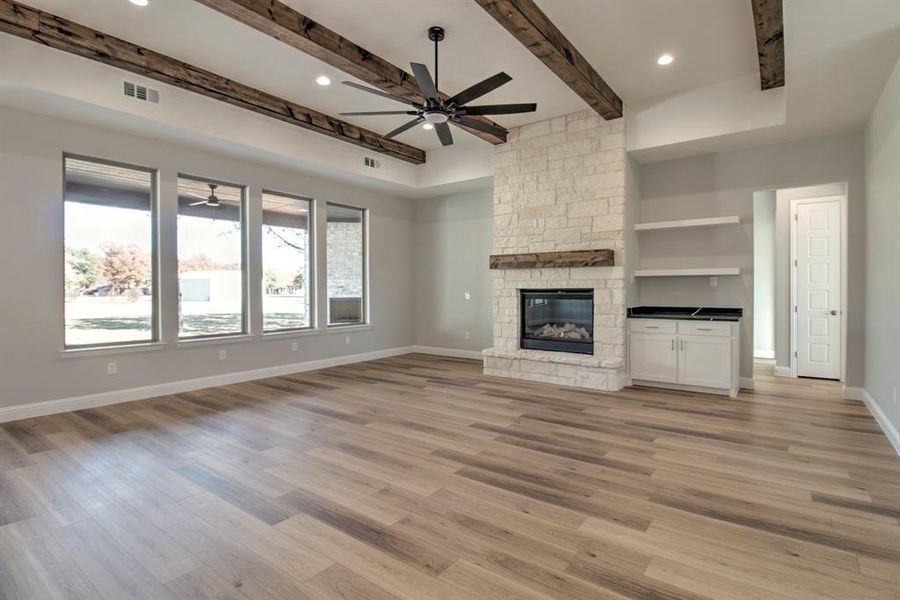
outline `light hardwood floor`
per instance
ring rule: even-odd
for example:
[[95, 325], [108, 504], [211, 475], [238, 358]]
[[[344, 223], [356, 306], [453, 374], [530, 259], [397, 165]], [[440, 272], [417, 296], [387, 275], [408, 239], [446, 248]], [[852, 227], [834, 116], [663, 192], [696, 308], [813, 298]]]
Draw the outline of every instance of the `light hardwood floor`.
[[0, 425], [0, 598], [325, 599], [442, 599], [864, 600], [900, 599], [900, 462], [862, 403], [841, 400], [837, 384], [774, 379], [762, 366], [756, 391], [734, 399], [646, 388], [608, 394], [486, 377], [476, 361], [409, 355], [395, 358]]

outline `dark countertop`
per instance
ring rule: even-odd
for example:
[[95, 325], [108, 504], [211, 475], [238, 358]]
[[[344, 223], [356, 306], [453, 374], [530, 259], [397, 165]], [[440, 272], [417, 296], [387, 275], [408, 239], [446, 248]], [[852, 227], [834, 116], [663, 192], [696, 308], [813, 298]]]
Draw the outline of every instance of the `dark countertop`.
[[701, 321], [727, 321], [732, 322], [739, 321], [742, 316], [742, 309], [738, 308], [704, 307], [671, 307], [640, 306], [627, 308], [627, 317], [632, 318], [661, 319], [696, 320]]

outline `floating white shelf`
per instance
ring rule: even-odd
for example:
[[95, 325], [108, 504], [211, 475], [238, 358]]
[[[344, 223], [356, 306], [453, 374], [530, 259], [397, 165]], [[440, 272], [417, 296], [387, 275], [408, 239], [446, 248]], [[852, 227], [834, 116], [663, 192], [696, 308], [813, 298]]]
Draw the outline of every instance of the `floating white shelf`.
[[633, 276], [638, 277], [667, 277], [690, 276], [729, 276], [741, 274], [741, 269], [737, 267], [715, 267], [713, 268], [666, 269], [652, 269], [638, 270], [634, 271]]
[[720, 217], [654, 222], [635, 224], [634, 231], [658, 230], [703, 227], [723, 225], [741, 224], [741, 216], [727, 216]]

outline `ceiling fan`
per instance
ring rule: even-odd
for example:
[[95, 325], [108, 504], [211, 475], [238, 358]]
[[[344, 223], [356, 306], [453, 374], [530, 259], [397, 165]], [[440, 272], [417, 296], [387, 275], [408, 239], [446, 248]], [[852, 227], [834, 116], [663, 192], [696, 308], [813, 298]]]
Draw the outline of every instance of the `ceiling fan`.
[[467, 106], [468, 103], [496, 89], [512, 80], [508, 74], [500, 72], [464, 90], [449, 98], [442, 100], [437, 88], [438, 76], [438, 45], [445, 37], [445, 30], [437, 25], [428, 29], [428, 38], [434, 42], [434, 61], [435, 75], [433, 80], [426, 64], [410, 63], [416, 81], [425, 102], [421, 103], [413, 102], [403, 97], [348, 81], [342, 82], [348, 86], [409, 105], [414, 110], [354, 112], [339, 113], [343, 116], [399, 115], [411, 115], [416, 116], [412, 120], [386, 134], [384, 138], [391, 138], [421, 123], [431, 124], [443, 146], [453, 145], [453, 138], [448, 123], [467, 127], [503, 137], [506, 133], [505, 129], [470, 118], [476, 115], [497, 115], [535, 112], [537, 105], [533, 103], [506, 104]]
[[[218, 186], [217, 184], [209, 183], [208, 185], [210, 189], [210, 195], [204, 199], [200, 201], [189, 204], [189, 206], [205, 205], [212, 207], [220, 207], [220, 202], [219, 198], [215, 195], [215, 191]], [[200, 198], [200, 196], [192, 193], [190, 194]]]

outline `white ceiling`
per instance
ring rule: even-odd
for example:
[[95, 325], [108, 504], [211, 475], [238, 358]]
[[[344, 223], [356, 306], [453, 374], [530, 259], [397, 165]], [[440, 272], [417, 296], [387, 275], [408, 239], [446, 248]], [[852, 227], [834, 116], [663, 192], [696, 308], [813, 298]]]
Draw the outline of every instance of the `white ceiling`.
[[[539, 0], [540, 5], [625, 101], [640, 100], [752, 72], [757, 67], [749, 0], [690, 0], [675, 3], [670, 0], [609, 0], [585, 1]], [[501, 70], [513, 76], [513, 81], [484, 97], [479, 103], [538, 102], [538, 113], [494, 118], [504, 126], [511, 127], [584, 109], [588, 106], [472, 0], [286, 0], [288, 5], [408, 71], [411, 60], [432, 65], [433, 48], [425, 33], [429, 25], [443, 25], [448, 34], [441, 46], [440, 89], [452, 94]], [[333, 115], [346, 111], [399, 109], [403, 106], [338, 84], [348, 76], [310, 57], [191, 0], [153, 0], [143, 9], [122, 0], [25, 0], [26, 3]], [[406, 116], [346, 118], [356, 124], [383, 133], [405, 122]], [[434, 134], [417, 128], [399, 136], [400, 140], [425, 149], [439, 146]], [[656, 57], [666, 51], [677, 57], [674, 64], [664, 69], [655, 64]], [[324, 88], [313, 83], [318, 74], [328, 74], [334, 84]], [[474, 141], [473, 137], [459, 129], [453, 129], [458, 142]]]
[[[749, 0], [536, 0], [545, 12], [626, 102], [635, 105], [756, 74], [758, 68]], [[585, 109], [587, 105], [472, 0], [283, 0], [296, 9], [401, 67], [415, 60], [432, 66], [432, 45], [424, 35], [429, 25], [445, 26], [448, 38], [441, 44], [440, 89], [451, 94], [503, 69], [514, 80], [483, 98], [479, 103], [538, 102], [537, 113], [495, 117], [500, 124], [511, 127]], [[139, 8], [124, 0], [20, 0], [30, 4], [332, 115], [345, 111], [398, 109], [403, 106], [338, 84], [348, 77], [323, 63], [192, 0], [149, 0], [148, 7]], [[734, 145], [766, 143], [861, 129], [900, 51], [900, 0], [785, 0], [787, 74], [785, 126], [752, 132], [728, 142]], [[406, 116], [346, 118], [355, 124], [383, 133], [405, 122]], [[440, 146], [433, 133], [416, 128], [398, 136], [399, 140], [428, 150]], [[461, 130], [453, 129], [460, 150], [485, 144]], [[654, 59], [663, 52], [672, 53], [676, 62], [665, 68], [657, 66]], [[327, 88], [313, 83], [317, 75], [326, 74], [335, 82]], [[702, 141], [702, 151], [716, 150], [713, 140]]]
[[[540, 7], [598, 72], [624, 100], [634, 102], [693, 88], [759, 71], [750, 0], [535, 0]], [[656, 64], [656, 59], [663, 53], [671, 54], [675, 59], [672, 64], [663, 68]]]

